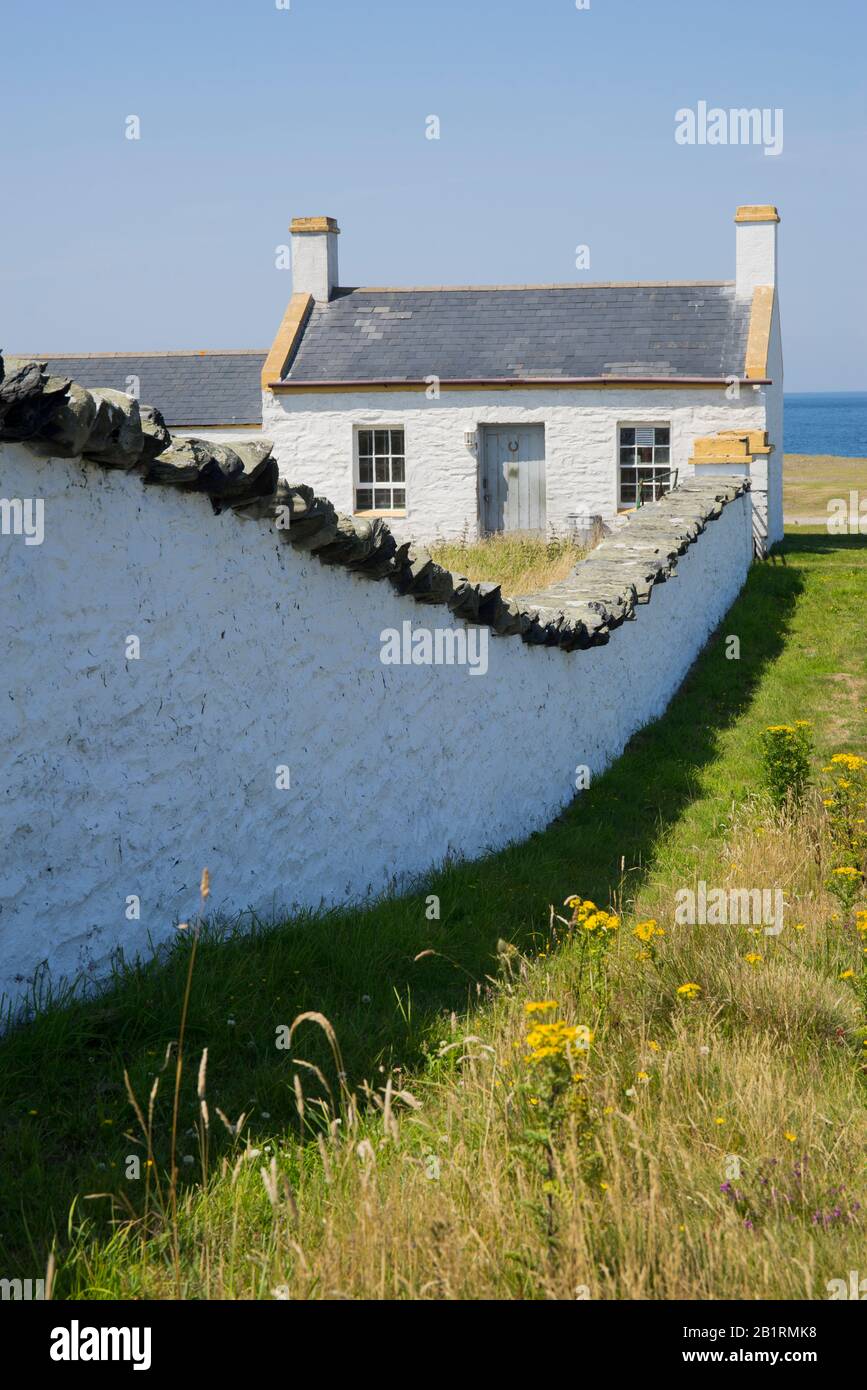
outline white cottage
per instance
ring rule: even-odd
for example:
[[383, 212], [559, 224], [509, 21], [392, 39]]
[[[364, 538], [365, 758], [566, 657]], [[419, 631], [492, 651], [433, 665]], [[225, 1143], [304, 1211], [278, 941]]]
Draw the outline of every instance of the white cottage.
[[777, 286], [777, 209], [771, 206], [744, 206], [737, 211], [734, 281], [604, 283], [567, 285], [348, 288], [338, 285], [337, 223], [328, 217], [296, 219], [291, 223], [294, 291], [262, 372], [264, 434], [273, 439], [282, 473], [311, 484], [343, 511], [386, 518], [397, 537], [430, 540], [516, 529], [567, 534], [599, 516], [608, 524], [692, 472], [750, 473], [752, 480], [759, 550], [782, 538], [783, 367]]

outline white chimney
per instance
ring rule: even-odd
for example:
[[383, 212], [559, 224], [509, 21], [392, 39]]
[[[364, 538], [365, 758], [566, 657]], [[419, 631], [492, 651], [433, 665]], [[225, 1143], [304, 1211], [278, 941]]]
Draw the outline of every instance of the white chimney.
[[761, 286], [775, 286], [777, 282], [777, 228], [780, 220], [776, 207], [768, 205], [738, 207], [735, 218], [736, 228], [736, 298], [751, 298], [755, 288]]
[[330, 217], [293, 218], [290, 226], [292, 251], [293, 293], [310, 293], [316, 302], [327, 302], [338, 282], [337, 240], [340, 231], [335, 219]]

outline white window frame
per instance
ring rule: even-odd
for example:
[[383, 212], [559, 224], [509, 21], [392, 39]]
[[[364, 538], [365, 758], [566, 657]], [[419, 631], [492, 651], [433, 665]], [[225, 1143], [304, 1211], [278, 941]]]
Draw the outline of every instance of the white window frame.
[[[618, 421], [616, 433], [617, 487], [617, 510], [629, 510], [639, 505], [639, 481], [652, 482], [653, 488], [647, 487], [643, 501], [654, 500], [670, 487], [672, 471], [672, 426], [670, 420]], [[628, 474], [634, 484], [635, 499], [623, 500], [624, 473]], [[637, 432], [635, 442], [630, 445], [623, 445], [622, 434], [625, 429]], [[655, 432], [652, 443], [639, 442], [638, 436], [639, 432], [649, 430]], [[638, 456], [638, 448], [650, 448], [652, 452], [651, 460], [640, 462]], [[632, 448], [634, 461], [630, 464], [622, 462], [622, 452], [624, 448]], [[657, 442], [655, 436], [656, 430], [668, 430], [668, 444]], [[664, 450], [668, 457], [657, 459], [657, 450]], [[648, 472], [652, 475], [649, 480], [638, 477], [643, 472]]]
[[[363, 516], [406, 516], [406, 429], [405, 424], [357, 425], [354, 430], [353, 497], [353, 514]], [[378, 459], [387, 462], [388, 480], [376, 478], [376, 464]], [[371, 434], [373, 453], [361, 455], [362, 436]], [[371, 507], [359, 506], [359, 491], [368, 488], [371, 494]], [[378, 453], [376, 434], [387, 434], [387, 451]], [[394, 464], [401, 460], [403, 468], [403, 479], [394, 479]], [[399, 432], [403, 437], [403, 452], [395, 448], [394, 434]], [[364, 470], [361, 463], [369, 461], [372, 476], [368, 479], [362, 477]], [[403, 494], [403, 502], [394, 506], [394, 495], [396, 491]], [[389, 505], [377, 505], [377, 495], [388, 492], [388, 498], [380, 497], [380, 501], [387, 501]]]

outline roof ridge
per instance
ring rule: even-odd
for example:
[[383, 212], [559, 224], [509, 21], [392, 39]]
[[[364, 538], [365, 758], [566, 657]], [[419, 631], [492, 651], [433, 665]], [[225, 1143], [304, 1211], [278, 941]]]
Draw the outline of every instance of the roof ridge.
[[661, 280], [653, 281], [560, 282], [535, 284], [456, 285], [400, 286], [336, 286], [332, 294], [347, 293], [455, 292], [523, 291], [530, 290], [572, 290], [604, 288], [731, 287], [735, 284], [735, 280]]
[[267, 356], [268, 348], [256, 349], [188, 349], [157, 351], [75, 352], [60, 353], [47, 351], [35, 353], [24, 353], [17, 351], [6, 351], [4, 355], [7, 359], [38, 360], [82, 360], [87, 359], [102, 360], [122, 358], [208, 357], [227, 356]]

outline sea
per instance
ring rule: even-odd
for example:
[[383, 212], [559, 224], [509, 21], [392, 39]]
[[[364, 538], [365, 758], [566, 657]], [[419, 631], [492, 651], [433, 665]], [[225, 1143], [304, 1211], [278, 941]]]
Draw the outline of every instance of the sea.
[[824, 393], [784, 393], [784, 448], [786, 454], [819, 455], [867, 458], [867, 392]]

